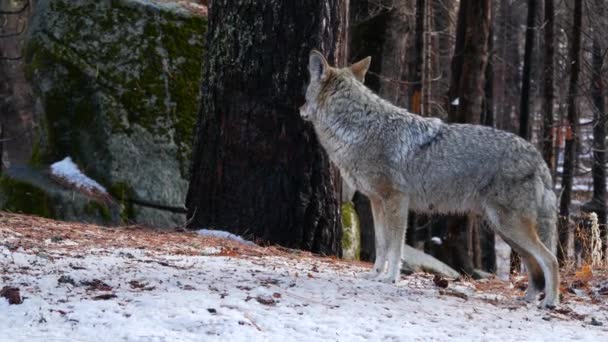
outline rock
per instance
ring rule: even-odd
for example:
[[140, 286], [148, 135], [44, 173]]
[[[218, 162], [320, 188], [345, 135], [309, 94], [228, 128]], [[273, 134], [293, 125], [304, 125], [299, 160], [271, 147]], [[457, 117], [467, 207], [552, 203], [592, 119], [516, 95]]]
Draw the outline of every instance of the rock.
[[15, 305], [22, 304], [23, 300], [20, 294], [20, 289], [15, 287], [4, 286], [0, 291], [0, 298], [5, 298], [9, 301], [9, 305]]
[[71, 190], [63, 187], [51, 180], [47, 173], [27, 166], [12, 166], [0, 178], [0, 208], [4, 210], [40, 216], [50, 218], [60, 218], [67, 221], [79, 221], [104, 225], [118, 225], [121, 221], [120, 215], [121, 209], [120, 204], [109, 201], [104, 201], [76, 190]]
[[342, 244], [342, 258], [348, 260], [359, 260], [360, 256], [361, 243], [360, 226], [357, 213], [352, 202], [344, 202], [341, 207], [342, 231], [343, 229]]
[[422, 271], [438, 275], [443, 277], [455, 279], [459, 277], [459, 273], [447, 265], [432, 256], [427, 254], [408, 245], [405, 245], [402, 258], [403, 265], [401, 270], [407, 273]]
[[133, 198], [166, 206], [182, 207], [185, 200], [189, 162], [199, 100], [206, 19], [190, 3], [148, 0], [38, 0], [26, 46], [26, 74], [34, 88], [41, 127], [31, 160], [33, 166], [42, 166], [70, 156], [85, 173], [108, 189], [121, 205], [121, 220], [157, 226], [174, 226], [184, 222], [185, 215], [138, 206], [128, 200]]

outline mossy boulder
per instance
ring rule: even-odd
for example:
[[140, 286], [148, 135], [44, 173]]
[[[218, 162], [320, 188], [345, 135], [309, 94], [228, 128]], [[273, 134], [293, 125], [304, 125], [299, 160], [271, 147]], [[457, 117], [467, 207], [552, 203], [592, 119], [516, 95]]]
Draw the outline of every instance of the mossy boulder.
[[[39, 138], [31, 160], [31, 165], [42, 166], [69, 156], [90, 176], [109, 189], [128, 189], [129, 195], [139, 199], [167, 206], [183, 206], [187, 189], [187, 176], [199, 99], [206, 18], [179, 2], [144, 0], [39, 0], [26, 46], [26, 73], [37, 95], [37, 110], [41, 121]], [[183, 223], [185, 216], [132, 205], [123, 218], [134, 222], [159, 226], [168, 226]]]

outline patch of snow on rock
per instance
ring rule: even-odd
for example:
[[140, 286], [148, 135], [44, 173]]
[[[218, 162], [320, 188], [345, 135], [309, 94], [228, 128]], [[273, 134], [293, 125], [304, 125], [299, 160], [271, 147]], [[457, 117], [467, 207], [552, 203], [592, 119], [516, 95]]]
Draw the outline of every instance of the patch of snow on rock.
[[105, 188], [94, 180], [85, 175], [72, 160], [71, 157], [67, 157], [62, 160], [54, 163], [50, 166], [51, 174], [75, 186], [91, 191], [97, 191], [106, 194], [107, 192]]

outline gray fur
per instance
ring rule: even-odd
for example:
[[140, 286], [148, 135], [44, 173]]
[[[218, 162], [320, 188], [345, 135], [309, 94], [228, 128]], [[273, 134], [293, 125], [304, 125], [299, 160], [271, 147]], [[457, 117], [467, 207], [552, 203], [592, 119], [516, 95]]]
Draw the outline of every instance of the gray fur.
[[[552, 189], [551, 175], [539, 152], [533, 145], [513, 134], [483, 126], [464, 124], [447, 124], [436, 118], [426, 118], [408, 112], [380, 98], [357, 80], [350, 68], [332, 69], [318, 52], [311, 52], [311, 80], [306, 95], [306, 103], [301, 109], [301, 117], [312, 122], [319, 140], [347, 182], [370, 198], [376, 230], [376, 261], [369, 277], [395, 283], [399, 276], [400, 260], [407, 220], [407, 209], [428, 213], [471, 213], [484, 215], [502, 237], [523, 256], [530, 273], [530, 287], [526, 298], [533, 299], [545, 283], [546, 296], [543, 305], [549, 307], [558, 305], [558, 270], [555, 256], [556, 240], [556, 199]], [[389, 270], [385, 273], [386, 262]]]

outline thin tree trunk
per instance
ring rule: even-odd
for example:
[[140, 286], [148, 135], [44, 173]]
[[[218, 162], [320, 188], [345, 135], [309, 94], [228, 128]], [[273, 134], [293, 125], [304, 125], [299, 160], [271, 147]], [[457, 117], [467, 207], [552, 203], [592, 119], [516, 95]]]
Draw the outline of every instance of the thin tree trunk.
[[448, 108], [448, 121], [456, 121], [456, 115], [460, 99], [458, 97], [459, 86], [461, 77], [464, 60], [464, 48], [466, 32], [466, 10], [467, 0], [461, 0], [458, 11], [455, 46], [451, 63], [451, 74], [450, 85], [448, 93], [448, 102], [445, 107]]
[[519, 135], [528, 141], [531, 138], [530, 133], [530, 103], [531, 73], [532, 61], [534, 45], [535, 22], [536, 8], [536, 0], [528, 0], [528, 8], [525, 45], [524, 58], [524, 63], [522, 79], [522, 83], [520, 103], [520, 120]]
[[298, 108], [304, 102], [303, 91], [306, 85], [308, 58], [311, 49], [318, 49], [325, 53], [332, 64], [343, 65], [348, 0], [310, 1], [245, 1], [213, 0], [210, 9], [201, 110], [198, 119], [190, 182], [186, 203], [190, 228], [206, 227], [225, 230], [263, 241], [325, 254], [341, 254], [341, 235], [338, 197], [328, 158], [315, 137], [314, 131], [299, 118]]
[[[600, 33], [596, 31], [593, 38], [592, 57], [592, 67], [593, 71], [592, 75], [591, 94], [594, 110], [593, 147], [593, 162], [592, 166], [593, 186], [593, 197], [592, 202], [594, 210], [598, 216], [598, 221], [601, 231], [601, 239], [603, 243], [603, 254], [608, 255], [607, 225], [606, 192], [606, 117], [607, 113], [604, 98], [604, 93], [606, 90], [603, 77], [603, 59]], [[603, 8], [601, 4], [598, 7], [598, 18], [603, 18], [602, 13]]]
[[545, 14], [544, 41], [544, 109], [542, 133], [542, 152], [544, 159], [547, 163], [552, 173], [554, 173], [556, 166], [556, 161], [554, 157], [554, 136], [555, 128], [553, 127], [554, 123], [553, 113], [554, 101], [554, 56], [555, 52], [554, 47], [554, 9], [553, 0], [545, 0], [544, 9]]
[[414, 68], [409, 80], [411, 84], [411, 102], [410, 109], [413, 113], [422, 114], [422, 89], [423, 75], [424, 59], [425, 11], [426, 9], [425, 0], [416, 0], [415, 19], [414, 62]]
[[576, 145], [578, 138], [577, 134], [578, 116], [576, 101], [578, 82], [580, 71], [580, 61], [582, 18], [582, 0], [575, 0], [574, 5], [573, 27], [569, 57], [570, 65], [570, 77], [567, 100], [568, 107], [567, 112], [568, 130], [566, 137], [562, 183], [562, 192], [560, 206], [559, 245], [558, 252], [558, 259], [561, 265], [567, 258], [567, 248], [569, 240], [569, 207], [571, 203], [572, 188], [574, 173]]
[[[495, 123], [494, 100], [494, 70], [493, 66], [494, 56], [494, 22], [494, 11], [492, 11], [492, 17], [490, 21], [490, 25], [488, 37], [488, 59], [485, 76], [486, 77], [485, 84], [484, 110], [482, 124], [487, 126], [494, 127]], [[494, 272], [496, 269], [496, 262], [495, 235], [493, 230], [488, 228], [486, 221], [481, 220], [477, 226], [478, 231], [477, 242], [480, 247], [479, 255], [480, 267], [487, 272]]]
[[485, 75], [485, 81], [484, 94], [485, 92], [484, 102], [483, 117], [482, 124], [487, 126], [494, 127], [495, 123], [494, 104], [494, 72], [493, 63], [494, 50], [493, 36], [494, 32], [493, 25], [493, 17], [490, 21], [490, 25], [488, 37], [488, 58]]

